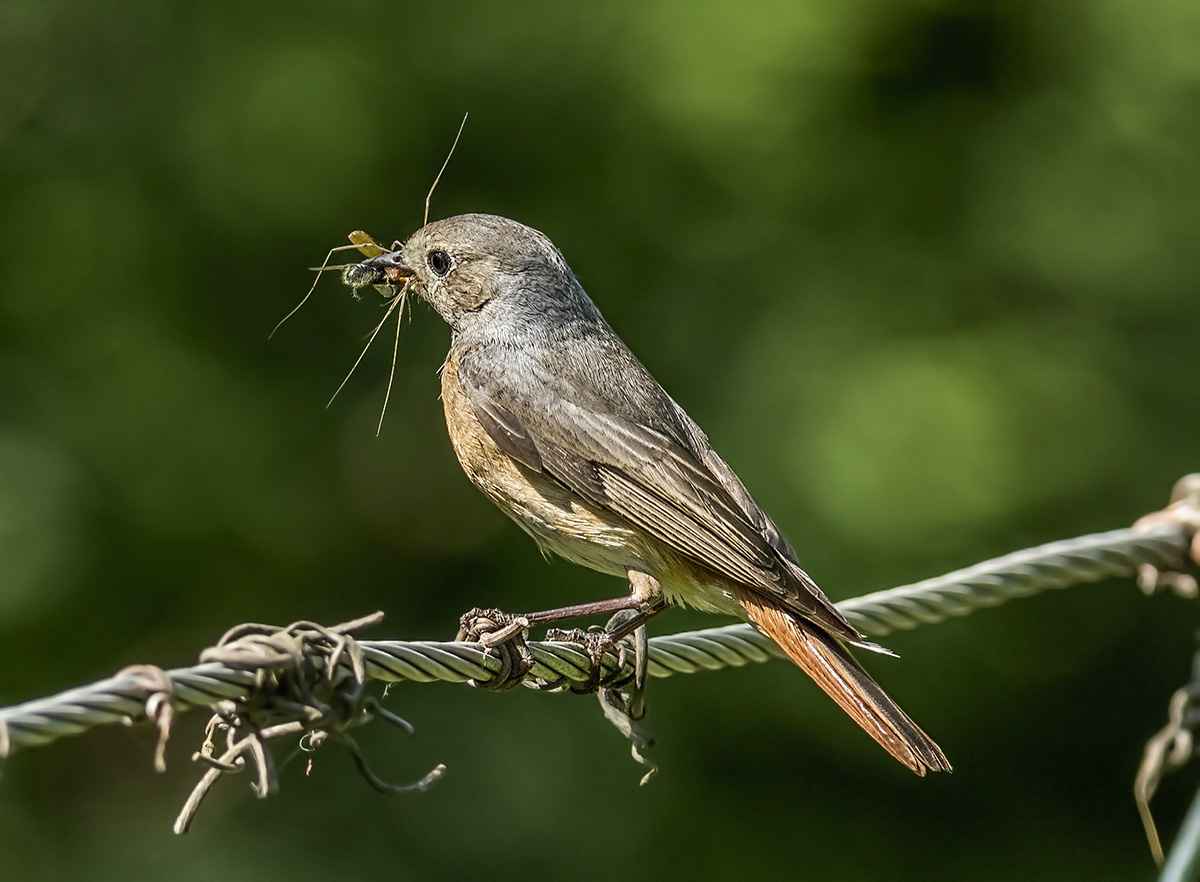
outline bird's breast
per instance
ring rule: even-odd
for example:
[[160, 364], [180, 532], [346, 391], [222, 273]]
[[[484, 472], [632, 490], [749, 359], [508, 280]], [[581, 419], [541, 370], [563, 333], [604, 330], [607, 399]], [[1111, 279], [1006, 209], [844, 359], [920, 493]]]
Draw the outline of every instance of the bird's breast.
[[493, 441], [479, 421], [458, 379], [458, 353], [452, 350], [442, 370], [441, 393], [450, 440], [459, 462], [469, 479], [502, 510], [538, 541], [541, 547], [576, 563], [604, 572], [623, 576], [629, 567], [637, 565], [645, 555], [640, 553], [636, 531], [621, 518], [588, 503], [550, 477], [513, 460]]

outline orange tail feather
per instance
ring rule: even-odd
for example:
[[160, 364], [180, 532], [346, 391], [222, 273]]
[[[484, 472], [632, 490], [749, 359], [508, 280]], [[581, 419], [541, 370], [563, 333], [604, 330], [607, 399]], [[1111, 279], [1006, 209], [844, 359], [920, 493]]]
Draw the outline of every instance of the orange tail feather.
[[941, 750], [883, 690], [857, 662], [842, 643], [818, 626], [804, 621], [784, 610], [767, 604], [761, 598], [736, 589], [735, 595], [745, 608], [750, 619], [779, 645], [792, 660], [807, 674], [862, 728], [894, 757], [921, 777], [928, 771], [951, 771], [951, 766]]

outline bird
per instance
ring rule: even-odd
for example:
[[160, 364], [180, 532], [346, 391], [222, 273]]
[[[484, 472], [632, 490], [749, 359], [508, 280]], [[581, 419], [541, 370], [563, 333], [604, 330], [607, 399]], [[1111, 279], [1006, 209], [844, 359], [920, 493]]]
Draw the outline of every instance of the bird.
[[882, 747], [916, 774], [952, 769], [942, 750], [884, 691], [850, 652], [849, 646], [889, 653], [855, 630], [802, 567], [795, 550], [686, 412], [672, 399], [606, 321], [551, 240], [540, 231], [504, 217], [474, 213], [432, 221], [388, 250], [360, 233], [368, 259], [344, 268], [343, 281], [355, 289], [372, 285], [383, 291], [410, 293], [427, 303], [450, 326], [451, 344], [441, 371], [441, 394], [451, 445], [468, 479], [548, 552], [583, 566], [629, 580], [628, 596], [564, 609], [571, 612], [634, 609], [647, 617], [670, 604], [746, 619], [768, 637]]

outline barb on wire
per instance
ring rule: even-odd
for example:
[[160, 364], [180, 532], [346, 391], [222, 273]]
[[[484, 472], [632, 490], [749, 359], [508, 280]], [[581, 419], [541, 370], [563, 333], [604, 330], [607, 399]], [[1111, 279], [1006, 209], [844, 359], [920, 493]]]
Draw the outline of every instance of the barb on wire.
[[[381, 707], [375, 698], [365, 695], [366, 670], [362, 652], [350, 632], [382, 622], [381, 612], [357, 620], [329, 628], [310, 622], [298, 622], [283, 628], [251, 624], [237, 626], [226, 633], [216, 646], [202, 653], [201, 662], [213, 662], [253, 671], [256, 687], [240, 700], [222, 699], [206, 728], [205, 742], [192, 759], [210, 766], [190, 794], [173, 827], [177, 835], [186, 832], [202, 800], [222, 775], [240, 772], [251, 762], [258, 773], [252, 789], [260, 798], [278, 790], [277, 771], [266, 742], [280, 737], [303, 734], [301, 749], [309, 753], [308, 770], [312, 767], [312, 753], [327, 740], [333, 738], [350, 752], [360, 773], [374, 789], [393, 794], [424, 791], [442, 775], [445, 767], [440, 765], [412, 785], [392, 785], [375, 776], [348, 730], [379, 717], [411, 735], [414, 729], [404, 720]], [[225, 735], [225, 751], [216, 756], [216, 739], [221, 732]]]
[[[1134, 785], [1134, 797], [1152, 855], [1160, 868], [1164, 868], [1162, 879], [1196, 878], [1197, 851], [1200, 847], [1200, 794], [1189, 813], [1167, 865], [1150, 804], [1164, 775], [1178, 770], [1189, 762], [1194, 753], [1195, 734], [1200, 725], [1200, 647], [1193, 656], [1191, 681], [1173, 694], [1169, 703], [1167, 724], [1147, 742]], [[1166, 589], [1191, 600], [1199, 595], [1195, 567], [1200, 565], [1200, 473], [1181, 478], [1174, 487], [1169, 505], [1164, 510], [1145, 516], [1134, 525], [1135, 530], [1152, 530], [1159, 527], [1178, 526], [1190, 531], [1191, 539], [1185, 550], [1184, 567], [1160, 567], [1147, 562], [1138, 568], [1138, 584], [1148, 595]]]
[[1165, 509], [1145, 516], [1135, 523], [1134, 530], [1149, 530], [1161, 525], [1181, 527], [1191, 533], [1191, 541], [1186, 550], [1186, 560], [1191, 565], [1186, 572], [1176, 569], [1162, 569], [1151, 564], [1145, 564], [1138, 568], [1138, 583], [1145, 593], [1151, 594], [1163, 589], [1169, 589], [1179, 596], [1190, 599], [1195, 598], [1200, 594], [1195, 567], [1200, 565], [1200, 474], [1192, 474], [1183, 477], [1174, 485], [1169, 504]]
[[1194, 660], [1193, 683], [1174, 692], [1169, 703], [1168, 723], [1146, 743], [1142, 761], [1134, 781], [1134, 797], [1152, 855], [1159, 867], [1163, 866], [1165, 857], [1150, 806], [1150, 802], [1165, 774], [1176, 771], [1186, 765], [1194, 751], [1195, 729], [1200, 723], [1200, 652]]
[[[331, 737], [348, 749], [368, 783], [385, 793], [423, 791], [444, 773], [441, 764], [414, 784], [398, 786], [382, 781], [371, 772], [349, 730], [379, 716], [409, 733], [412, 727], [364, 693], [366, 680], [521, 685], [546, 691], [597, 689], [605, 714], [629, 740], [634, 758], [655, 770], [642, 751], [653, 743], [639, 722], [643, 712], [641, 692], [647, 676], [658, 678], [763, 662], [783, 655], [774, 642], [747, 625], [735, 625], [646, 639], [635, 632], [632, 641], [592, 655], [577, 643], [549, 640], [525, 642], [520, 616], [498, 627], [510, 637], [520, 636], [520, 646], [508, 647], [498, 638], [479, 642], [359, 641], [350, 633], [380, 622], [380, 614], [329, 628], [303, 621], [284, 628], [248, 624], [233, 629], [193, 667], [164, 671], [149, 665], [130, 668], [105, 681], [0, 710], [0, 758], [105, 724], [151, 719], [160, 730], [154, 765], [160, 769], [173, 715], [200, 705], [214, 709], [204, 746], [195, 758], [209, 766], [177, 820], [176, 830], [185, 830], [201, 800], [220, 776], [255, 766], [255, 790], [261, 797], [278, 786], [267, 742], [288, 735], [303, 735], [301, 749], [311, 752]], [[1200, 563], [1200, 475], [1180, 481], [1170, 506], [1126, 529], [1091, 535], [1024, 550], [933, 579], [847, 600], [837, 605], [854, 626], [870, 637], [931, 624], [1048, 590], [1138, 574], [1143, 586], [1168, 587], [1184, 594]], [[1142, 791], [1148, 799], [1158, 778], [1151, 775]]]

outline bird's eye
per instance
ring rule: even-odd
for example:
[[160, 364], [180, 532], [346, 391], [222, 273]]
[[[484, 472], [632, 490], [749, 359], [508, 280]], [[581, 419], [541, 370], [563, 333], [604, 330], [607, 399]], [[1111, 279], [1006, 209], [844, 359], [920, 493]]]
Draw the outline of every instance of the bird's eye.
[[447, 252], [440, 250], [432, 250], [427, 255], [427, 262], [429, 267], [437, 276], [442, 277], [446, 275], [452, 267], [453, 263], [452, 259]]

